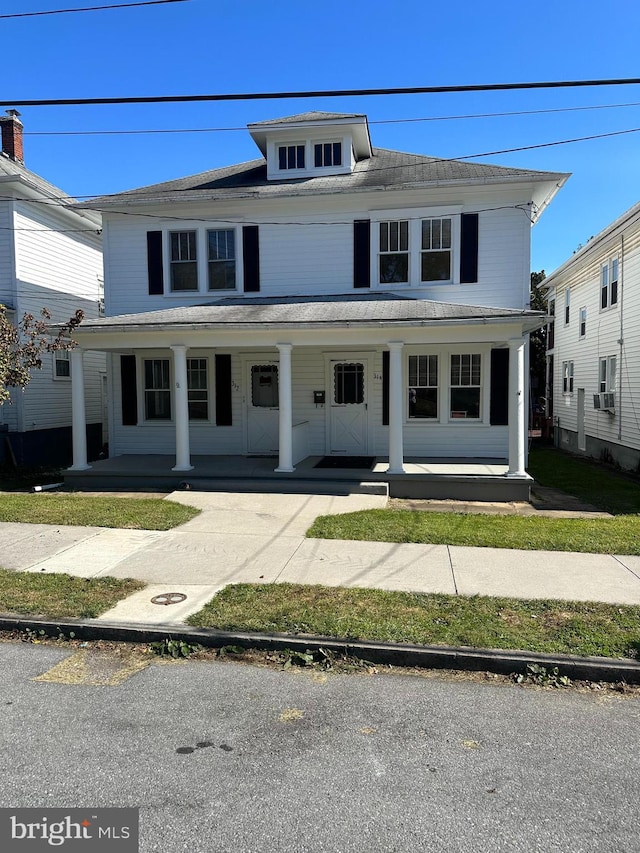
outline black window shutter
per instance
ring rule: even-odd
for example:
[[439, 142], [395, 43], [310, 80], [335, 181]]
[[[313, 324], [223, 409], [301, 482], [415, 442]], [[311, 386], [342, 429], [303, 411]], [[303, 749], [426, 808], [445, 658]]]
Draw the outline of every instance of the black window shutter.
[[137, 425], [137, 402], [136, 379], [136, 359], [134, 355], [121, 355], [120, 359], [122, 425]]
[[258, 226], [243, 226], [243, 254], [244, 292], [260, 292], [260, 287], [259, 236], [259, 231]]
[[215, 385], [216, 407], [216, 425], [221, 426], [232, 426], [232, 396], [231, 373], [231, 355], [227, 354], [215, 354]]
[[388, 350], [382, 351], [382, 421], [383, 425], [389, 425], [389, 376], [390, 354]]
[[354, 288], [370, 288], [370, 220], [355, 220], [354, 225]]
[[460, 279], [461, 283], [475, 283], [478, 279], [478, 220], [479, 218], [477, 213], [461, 214], [461, 242], [460, 265]]
[[491, 349], [490, 411], [490, 425], [508, 425], [509, 397], [509, 349]]
[[149, 231], [147, 234], [147, 251], [148, 273], [148, 291], [149, 295], [159, 295], [163, 294], [163, 266], [162, 243], [162, 231]]

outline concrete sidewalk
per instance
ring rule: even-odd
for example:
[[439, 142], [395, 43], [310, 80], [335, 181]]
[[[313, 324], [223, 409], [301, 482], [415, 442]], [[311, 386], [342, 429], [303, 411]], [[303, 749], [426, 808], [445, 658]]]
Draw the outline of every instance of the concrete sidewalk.
[[[103, 615], [104, 621], [156, 625], [178, 625], [226, 584], [239, 582], [270, 583], [293, 582], [420, 592], [597, 601], [640, 605], [640, 557], [447, 546], [307, 539], [304, 534], [316, 516], [386, 506], [387, 497], [374, 495], [259, 494], [184, 491], [171, 493], [167, 499], [201, 508], [202, 514], [176, 529], [165, 532], [0, 523], [0, 563], [4, 568], [34, 572], [64, 572], [81, 577], [133, 577], [149, 584]], [[184, 594], [184, 601], [166, 606], [151, 603], [151, 597], [168, 592]]]

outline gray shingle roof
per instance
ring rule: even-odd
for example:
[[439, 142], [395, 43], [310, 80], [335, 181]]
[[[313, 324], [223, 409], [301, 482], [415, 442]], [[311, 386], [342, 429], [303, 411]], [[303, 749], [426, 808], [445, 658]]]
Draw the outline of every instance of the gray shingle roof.
[[51, 197], [60, 198], [71, 202], [75, 200], [59, 188], [25, 167], [24, 165], [12, 159], [3, 153], [0, 153], [0, 177], [14, 178], [27, 183], [43, 194]]
[[249, 129], [253, 128], [268, 127], [273, 125], [288, 124], [299, 124], [307, 122], [345, 120], [357, 118], [366, 118], [365, 114], [327, 112], [319, 111], [309, 111], [295, 115], [257, 122], [248, 124]]
[[108, 331], [113, 328], [143, 327], [149, 330], [170, 326], [247, 326], [262, 324], [284, 325], [327, 324], [342, 325], [361, 324], [434, 322], [445, 321], [502, 320], [542, 317], [541, 312], [446, 303], [382, 293], [368, 294], [280, 297], [230, 297], [199, 306], [180, 307], [136, 314], [129, 314], [98, 319], [83, 323], [78, 331]]
[[253, 197], [296, 196], [349, 192], [427, 184], [486, 182], [490, 183], [511, 182], [519, 180], [536, 181], [556, 181], [566, 178], [563, 174], [436, 158], [384, 149], [374, 148], [372, 157], [359, 161], [351, 174], [324, 176], [282, 181], [267, 180], [266, 160], [259, 159], [121, 193], [97, 198], [78, 206], [97, 208], [134, 203], [152, 203], [161, 200], [187, 200]]

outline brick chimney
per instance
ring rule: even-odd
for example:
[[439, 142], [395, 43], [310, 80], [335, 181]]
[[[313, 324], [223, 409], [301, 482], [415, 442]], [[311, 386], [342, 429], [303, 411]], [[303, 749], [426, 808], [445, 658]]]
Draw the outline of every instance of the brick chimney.
[[0, 121], [2, 140], [2, 152], [11, 159], [24, 164], [23, 141], [23, 124], [19, 119], [20, 113], [14, 109], [6, 110], [7, 116], [0, 116]]

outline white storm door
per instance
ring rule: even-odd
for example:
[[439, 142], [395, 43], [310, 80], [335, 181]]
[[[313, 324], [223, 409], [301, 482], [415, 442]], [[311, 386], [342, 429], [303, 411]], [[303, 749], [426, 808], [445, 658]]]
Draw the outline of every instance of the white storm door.
[[368, 412], [367, 389], [367, 360], [356, 357], [346, 360], [330, 360], [329, 396], [329, 450], [329, 454], [362, 455], [368, 452]]
[[247, 452], [255, 454], [277, 454], [279, 449], [279, 407], [278, 364], [273, 362], [267, 363], [248, 363], [247, 380]]

